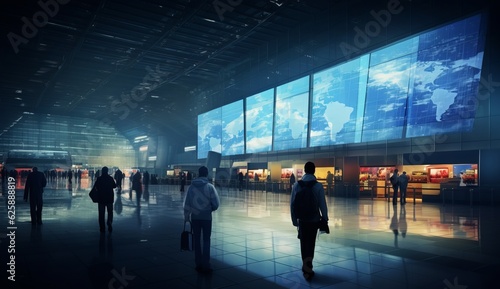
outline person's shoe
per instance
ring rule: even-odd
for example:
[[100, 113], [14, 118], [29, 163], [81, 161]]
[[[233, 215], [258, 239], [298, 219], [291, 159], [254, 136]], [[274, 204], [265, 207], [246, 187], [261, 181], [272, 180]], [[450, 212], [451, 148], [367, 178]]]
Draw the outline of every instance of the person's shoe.
[[104, 233], [105, 232], [105, 228], [101, 227], [100, 230], [101, 233]]
[[314, 278], [314, 271], [310, 273], [308, 273], [304, 272], [303, 275], [304, 275], [304, 279], [306, 279], [306, 281], [311, 281], [312, 279], [313, 276]]
[[111, 234], [112, 230], [112, 226], [110, 225], [108, 225], [108, 230]]
[[207, 274], [211, 274], [213, 271], [213, 269], [211, 268], [203, 268], [202, 273]]
[[304, 267], [303, 265], [302, 269], [303, 275], [306, 280], [306, 281], [310, 281], [313, 277], [315, 274], [315, 273], [312, 268], [312, 262], [308, 262], [307, 267]]
[[202, 273], [202, 267], [200, 266], [196, 266], [195, 269], [198, 273]]
[[41, 221], [37, 221], [37, 225], [43, 225], [43, 222]]

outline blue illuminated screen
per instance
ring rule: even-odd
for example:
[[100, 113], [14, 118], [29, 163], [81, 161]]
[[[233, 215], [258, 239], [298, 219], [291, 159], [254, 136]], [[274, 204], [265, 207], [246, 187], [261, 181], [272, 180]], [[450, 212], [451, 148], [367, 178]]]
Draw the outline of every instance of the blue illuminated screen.
[[[224, 112], [221, 121], [220, 108], [200, 115], [198, 119], [198, 157], [206, 156], [208, 150], [221, 151], [221, 138], [224, 151], [231, 154], [277, 151], [301, 148], [312, 147], [428, 136], [437, 134], [469, 131], [473, 130], [484, 51], [485, 18], [481, 15], [471, 17], [419, 34], [351, 60], [308, 76], [301, 78], [247, 98], [245, 114], [245, 137], [242, 132], [243, 114], [238, 108], [227, 108], [229, 112]], [[312, 85], [310, 97], [310, 81]]]
[[323, 71], [315, 74], [313, 77], [312, 114], [311, 119], [310, 142], [311, 147], [317, 146], [361, 142], [362, 120], [364, 109], [369, 56], [364, 56], [359, 58]]
[[365, 142], [433, 135], [440, 133], [470, 131], [473, 127], [475, 116], [475, 107], [480, 79], [484, 47], [484, 36], [481, 28], [482, 24], [481, 14], [426, 32], [375, 51], [359, 58], [314, 74], [313, 81], [310, 140], [310, 147], [339, 144]]
[[246, 99], [246, 146], [246, 152], [250, 153], [267, 152], [272, 151], [272, 140], [274, 111], [274, 89], [270, 89], [261, 93], [251, 96]]
[[223, 105], [221, 115], [222, 123], [221, 127], [222, 133], [222, 156], [235, 155], [244, 153], [244, 126], [243, 103], [243, 99], [224, 106]]
[[208, 152], [211, 151], [221, 153], [222, 148], [221, 144], [222, 136], [222, 121], [221, 114], [222, 110], [220, 107], [205, 113], [198, 115], [198, 158], [205, 158], [208, 156]]
[[307, 147], [307, 137], [309, 109], [309, 76], [307, 76], [280, 86], [276, 90], [276, 103], [274, 125], [273, 151], [301, 148]]

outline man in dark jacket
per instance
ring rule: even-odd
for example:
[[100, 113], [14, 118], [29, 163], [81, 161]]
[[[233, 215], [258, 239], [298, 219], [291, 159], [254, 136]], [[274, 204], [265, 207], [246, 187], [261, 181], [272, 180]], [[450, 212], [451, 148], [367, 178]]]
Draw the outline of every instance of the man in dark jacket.
[[119, 190], [120, 193], [121, 191], [122, 185], [122, 181], [124, 177], [124, 176], [121, 170], [119, 169], [118, 168], [115, 172], [114, 176], [117, 186]]
[[98, 200], [99, 224], [101, 233], [105, 232], [105, 224], [104, 220], [105, 210], [107, 209], [108, 214], [107, 223], [109, 232], [112, 232], [113, 211], [114, 195], [114, 190], [117, 186], [113, 178], [108, 173], [108, 167], [103, 167], [101, 171], [101, 176], [98, 177], [94, 185], [98, 192]]
[[[218, 209], [220, 202], [218, 194], [214, 186], [208, 181], [208, 168], [204, 166], [199, 168], [199, 177], [193, 180], [187, 191], [184, 203], [184, 209], [185, 221], [191, 221], [193, 228], [193, 239], [195, 254], [195, 269], [201, 273], [208, 273], [213, 272], [210, 263], [210, 242], [212, 227], [212, 212]], [[203, 242], [202, 242], [201, 237], [203, 234]], [[203, 248], [200, 244], [203, 243]]]
[[31, 220], [32, 226], [36, 224], [41, 225], [42, 223], [43, 192], [43, 187], [45, 187], [47, 182], [44, 173], [38, 171], [38, 167], [33, 167], [32, 172], [28, 174], [25, 186], [24, 195], [24, 200], [27, 201], [29, 197], [30, 205], [30, 210]]
[[133, 189], [136, 193], [136, 197], [137, 207], [140, 208], [140, 203], [143, 189], [142, 186], [142, 176], [140, 172], [138, 171], [133, 175], [132, 180], [132, 191]]
[[301, 182], [295, 183], [292, 189], [290, 201], [290, 208], [292, 224], [298, 228], [298, 238], [300, 239], [300, 243], [303, 275], [306, 280], [310, 281], [315, 274], [312, 263], [314, 256], [316, 238], [321, 219], [328, 221], [328, 210], [325, 197], [325, 193], [322, 184], [318, 182], [315, 176], [315, 164], [312, 162], [307, 162], [304, 166], [305, 173], [302, 177], [301, 181], [304, 186], [308, 185], [312, 186], [312, 192], [316, 201], [314, 209], [315, 213], [311, 218], [302, 221], [296, 214], [294, 210], [294, 201], [298, 192], [302, 190]]
[[398, 177], [399, 183], [400, 196], [400, 200], [401, 204], [405, 204], [406, 202], [406, 195], [409, 179], [407, 173], [406, 175], [406, 171], [402, 171], [404, 172]]
[[390, 178], [390, 182], [393, 188], [393, 205], [396, 205], [397, 203], [398, 194], [399, 184], [399, 180], [398, 169], [395, 169], [393, 174]]

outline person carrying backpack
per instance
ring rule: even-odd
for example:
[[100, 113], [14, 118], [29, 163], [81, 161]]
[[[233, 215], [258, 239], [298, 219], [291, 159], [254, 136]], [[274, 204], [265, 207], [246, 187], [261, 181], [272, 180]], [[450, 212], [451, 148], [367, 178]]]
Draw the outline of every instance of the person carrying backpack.
[[322, 184], [317, 182], [315, 175], [315, 164], [312, 162], [307, 162], [304, 167], [305, 174], [300, 181], [293, 185], [290, 202], [292, 224], [298, 228], [298, 237], [300, 240], [302, 262], [302, 269], [304, 278], [309, 281], [314, 275], [313, 266], [312, 262], [314, 257], [315, 244], [317, 233], [321, 219], [328, 221], [328, 211], [325, 197], [325, 193]]

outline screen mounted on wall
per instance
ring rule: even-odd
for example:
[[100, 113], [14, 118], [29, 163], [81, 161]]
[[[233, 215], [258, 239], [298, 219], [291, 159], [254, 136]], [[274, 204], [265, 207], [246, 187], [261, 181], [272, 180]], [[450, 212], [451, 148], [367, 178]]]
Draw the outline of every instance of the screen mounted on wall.
[[246, 129], [246, 152], [249, 153], [268, 152], [272, 150], [272, 140], [274, 112], [274, 88], [251, 96], [246, 99]]
[[310, 147], [359, 142], [361, 142], [362, 120], [364, 109], [369, 56], [365, 56], [314, 74], [313, 79], [312, 111], [310, 135]]
[[273, 150], [277, 151], [290, 149], [303, 148], [307, 147], [307, 139], [309, 103], [309, 76], [307, 76], [280, 86], [276, 90], [276, 103], [274, 125], [274, 135]]
[[206, 158], [209, 151], [212, 151], [220, 153], [222, 149], [221, 145], [222, 137], [222, 128], [221, 107], [202, 114], [198, 115], [198, 158]]
[[413, 36], [384, 47], [345, 63], [340, 64], [313, 74], [311, 100], [309, 94], [310, 76], [306, 76], [247, 98], [245, 113], [245, 139], [243, 135], [243, 112], [239, 110], [240, 104], [234, 104], [239, 108], [226, 107], [222, 113], [220, 108], [198, 116], [198, 158], [204, 158], [209, 150], [220, 152], [224, 155], [276, 151], [301, 148], [310, 147], [389, 140], [470, 131], [474, 125], [484, 50], [485, 30], [486, 23], [484, 15], [479, 14]]
[[221, 115], [222, 123], [221, 121], [222, 147], [222, 156], [244, 154], [244, 127], [243, 104], [243, 99], [224, 106], [222, 108]]

